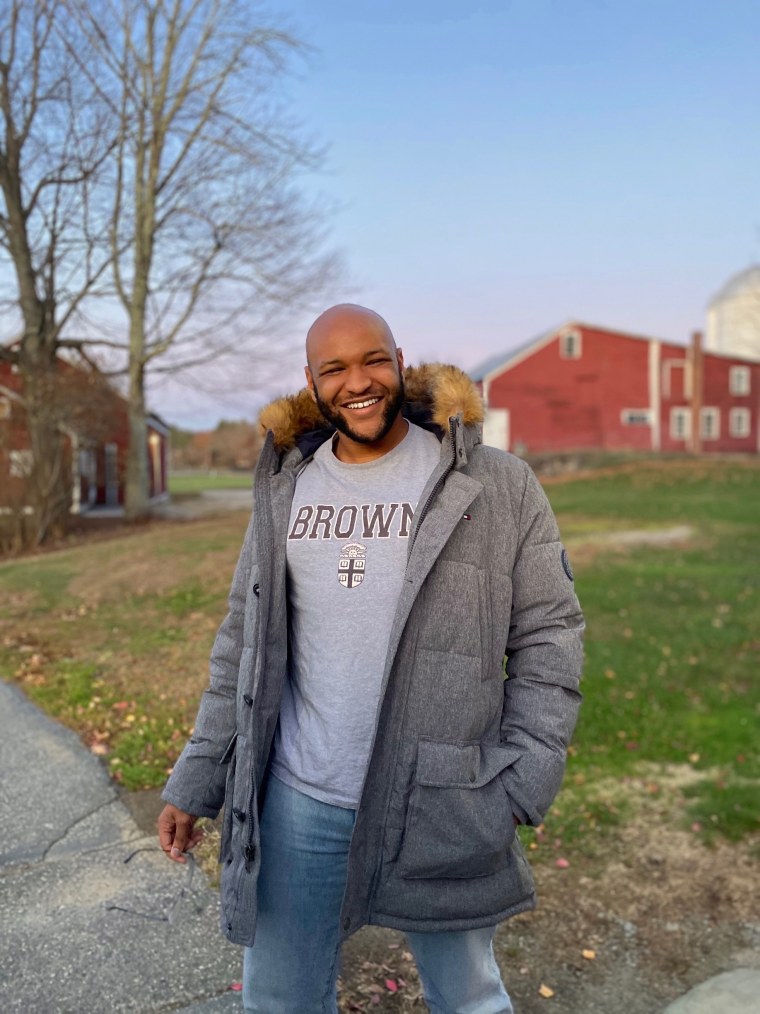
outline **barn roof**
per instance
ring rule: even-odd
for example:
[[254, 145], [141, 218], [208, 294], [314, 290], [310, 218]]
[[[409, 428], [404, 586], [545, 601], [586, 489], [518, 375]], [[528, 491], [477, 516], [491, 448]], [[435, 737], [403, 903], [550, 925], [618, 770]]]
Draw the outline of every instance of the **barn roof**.
[[514, 348], [494, 355], [481, 362], [473, 369], [468, 372], [474, 381], [483, 381], [487, 377], [500, 372], [513, 364], [518, 360], [547, 343], [564, 330], [574, 328], [582, 328], [586, 330], [598, 331], [612, 336], [646, 342], [659, 341], [664, 344], [680, 346], [684, 343], [670, 340], [630, 333], [605, 326], [593, 324], [575, 319], [569, 319]]
[[471, 378], [476, 382], [484, 380], [488, 375], [497, 372], [508, 364], [513, 359], [534, 347], [544, 343], [560, 330], [573, 322], [567, 322], [551, 329], [508, 351], [495, 354], [484, 360], [468, 372]]

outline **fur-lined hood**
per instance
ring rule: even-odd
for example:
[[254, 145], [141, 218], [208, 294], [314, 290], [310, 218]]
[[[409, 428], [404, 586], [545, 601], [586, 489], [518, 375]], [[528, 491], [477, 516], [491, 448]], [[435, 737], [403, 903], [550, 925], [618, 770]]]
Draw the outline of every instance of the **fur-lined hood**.
[[[406, 397], [402, 413], [416, 424], [434, 428], [441, 433], [446, 430], [450, 418], [461, 414], [463, 423], [467, 425], [481, 424], [484, 416], [483, 399], [472, 381], [463, 371], [452, 365], [434, 363], [405, 368], [404, 375]], [[302, 435], [315, 431], [332, 429], [320, 412], [308, 389], [304, 388], [296, 394], [281, 398], [267, 405], [260, 413], [259, 424], [264, 431], [272, 430], [275, 448], [280, 452], [291, 449]]]

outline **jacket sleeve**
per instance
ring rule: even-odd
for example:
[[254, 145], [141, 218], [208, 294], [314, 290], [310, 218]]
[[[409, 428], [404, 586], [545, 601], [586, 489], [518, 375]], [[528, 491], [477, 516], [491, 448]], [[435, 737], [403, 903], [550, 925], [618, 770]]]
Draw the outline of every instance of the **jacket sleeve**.
[[164, 800], [195, 816], [216, 817], [223, 803], [227, 765], [234, 743], [236, 728], [236, 701], [238, 674], [243, 647], [243, 635], [246, 604], [254, 558], [253, 516], [249, 523], [234, 575], [228, 601], [228, 611], [216, 635], [210, 658], [210, 675], [209, 684], [202, 696], [192, 736], [182, 752], [162, 793]]
[[574, 589], [570, 566], [561, 544], [558, 527], [547, 498], [533, 472], [526, 466], [526, 481], [520, 513], [518, 547], [512, 577], [513, 591], [512, 610], [507, 645], [507, 670], [501, 726], [501, 740], [522, 750], [519, 759], [501, 774], [519, 817], [526, 817], [529, 824], [540, 824], [560, 787], [564, 771], [567, 748], [574, 729], [581, 697], [578, 687], [582, 670], [584, 621]]

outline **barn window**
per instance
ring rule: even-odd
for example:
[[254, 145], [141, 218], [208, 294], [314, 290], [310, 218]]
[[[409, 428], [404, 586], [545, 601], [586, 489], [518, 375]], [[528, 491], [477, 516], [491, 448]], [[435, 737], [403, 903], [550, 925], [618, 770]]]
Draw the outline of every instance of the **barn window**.
[[621, 412], [621, 418], [623, 425], [640, 426], [645, 426], [650, 425], [651, 421], [650, 411], [647, 409], [623, 409]]
[[729, 430], [730, 436], [738, 438], [748, 437], [750, 434], [750, 410], [747, 408], [734, 408], [730, 410], [729, 419]]
[[577, 359], [581, 357], [581, 336], [579, 332], [573, 330], [562, 334], [560, 340], [560, 354], [561, 358], [570, 359]]
[[720, 413], [719, 409], [712, 407], [705, 407], [700, 410], [700, 434], [702, 438], [707, 440], [716, 439], [720, 436]]
[[31, 473], [32, 469], [33, 459], [31, 450], [11, 450], [9, 454], [9, 473], [11, 477], [22, 478], [28, 477]]
[[731, 395], [740, 396], [750, 395], [750, 369], [746, 366], [732, 366], [729, 371], [729, 387]]
[[688, 440], [691, 435], [691, 410], [683, 407], [671, 408], [670, 417], [670, 435], [673, 440]]

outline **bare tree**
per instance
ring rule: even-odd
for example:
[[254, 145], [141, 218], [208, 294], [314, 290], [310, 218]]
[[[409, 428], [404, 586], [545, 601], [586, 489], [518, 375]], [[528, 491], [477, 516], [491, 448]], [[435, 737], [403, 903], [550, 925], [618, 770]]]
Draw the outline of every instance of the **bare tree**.
[[128, 517], [137, 518], [148, 512], [145, 413], [146, 371], [172, 371], [217, 361], [222, 356], [244, 356], [250, 371], [262, 356], [276, 353], [271, 337], [284, 313], [301, 308], [330, 282], [335, 264], [321, 250], [320, 216], [307, 208], [297, 185], [299, 172], [316, 166], [320, 156], [284, 114], [277, 87], [301, 44], [247, 0], [71, 0], [77, 24], [100, 55], [91, 81], [119, 125], [113, 167], [109, 234], [115, 290], [128, 320], [130, 439], [126, 494]]
[[[32, 542], [39, 543], [67, 514], [71, 479], [66, 474], [61, 411], [66, 400], [58, 397], [57, 357], [82, 303], [104, 276], [111, 254], [92, 221], [98, 216], [93, 204], [94, 189], [111, 145], [104, 116], [108, 111], [96, 101], [93, 89], [59, 38], [56, 27], [61, 10], [58, 0], [6, 0], [0, 8], [0, 299], [4, 325], [13, 329], [0, 336], [0, 358], [13, 364], [21, 374], [25, 419], [31, 445], [31, 470], [28, 483], [29, 501], [33, 509]], [[79, 58], [86, 58], [81, 39]]]

